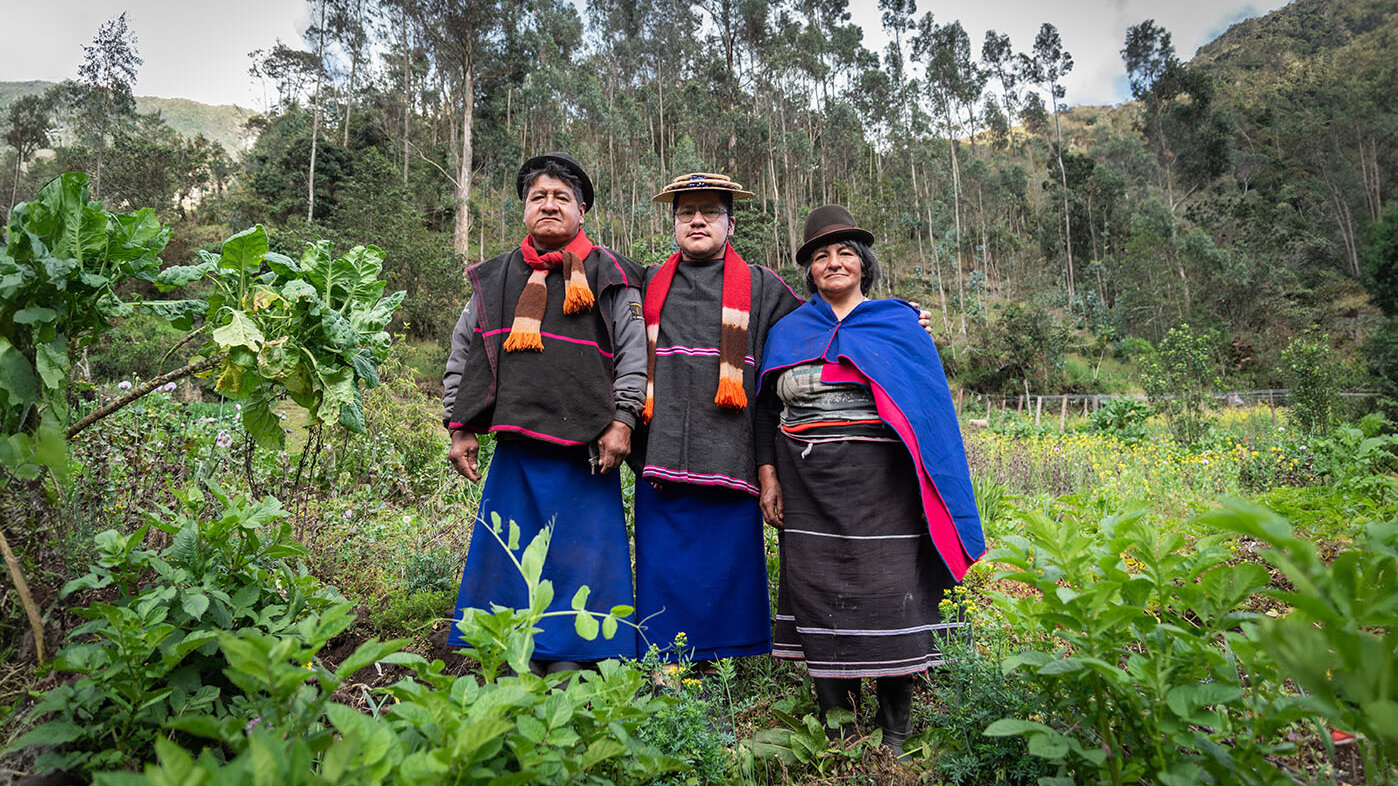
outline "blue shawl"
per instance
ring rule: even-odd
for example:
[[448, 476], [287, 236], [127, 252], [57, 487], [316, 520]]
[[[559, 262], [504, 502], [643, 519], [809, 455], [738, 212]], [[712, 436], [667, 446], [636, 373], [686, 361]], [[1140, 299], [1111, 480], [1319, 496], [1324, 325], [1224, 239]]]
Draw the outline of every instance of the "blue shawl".
[[937, 550], [958, 582], [986, 549], [955, 409], [936, 346], [917, 322], [917, 311], [908, 302], [895, 299], [865, 300], [840, 321], [829, 305], [817, 293], [805, 304], [778, 322], [768, 333], [759, 386], [775, 384], [774, 374], [794, 366], [822, 360], [828, 364], [822, 373], [823, 382], [856, 382], [867, 385], [874, 394], [880, 417], [897, 432], [914, 459], [930, 535]]

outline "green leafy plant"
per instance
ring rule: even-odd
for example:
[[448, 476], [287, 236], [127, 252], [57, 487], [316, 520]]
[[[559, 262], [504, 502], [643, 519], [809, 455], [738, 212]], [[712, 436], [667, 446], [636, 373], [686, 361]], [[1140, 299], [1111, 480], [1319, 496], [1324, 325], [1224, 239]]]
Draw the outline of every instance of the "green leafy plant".
[[[185, 509], [178, 513], [166, 511], [127, 535], [110, 529], [96, 535], [97, 558], [89, 572], [64, 586], [65, 596], [89, 589], [115, 595], [111, 602], [95, 601], [76, 613], [89, 621], [72, 631], [69, 644], [58, 654], [54, 668], [77, 677], [43, 694], [30, 717], [49, 718], [14, 743], [12, 747], [58, 746], [39, 756], [38, 770], [66, 769], [99, 770], [149, 760], [154, 739], [193, 714], [226, 714], [229, 682], [223, 678], [219, 637], [230, 631], [255, 631], [264, 636], [294, 630], [304, 618], [349, 605], [311, 576], [294, 569], [285, 561], [304, 552], [291, 538], [291, 525], [276, 499], [257, 501], [231, 497], [212, 484], [207, 487], [217, 504], [209, 507], [202, 493], [193, 488], [184, 495]], [[169, 535], [169, 545], [159, 552], [142, 547], [152, 527]]]
[[1186, 323], [1170, 329], [1154, 352], [1142, 360], [1142, 384], [1153, 405], [1164, 414], [1177, 440], [1186, 445], [1192, 445], [1205, 434], [1205, 418], [1212, 392], [1219, 385], [1219, 373], [1213, 357], [1216, 338], [1210, 331], [1197, 331]]
[[244, 402], [241, 416], [248, 433], [263, 447], [281, 448], [285, 437], [271, 404], [283, 393], [309, 412], [314, 425], [337, 423], [358, 434], [365, 430], [362, 388], [378, 385], [377, 368], [385, 358], [392, 339], [384, 329], [403, 300], [402, 291], [384, 297], [383, 254], [376, 246], [356, 246], [343, 256], [333, 257], [329, 240], [309, 243], [299, 262], [271, 251], [265, 229], [260, 224], [226, 239], [218, 256], [201, 249], [199, 264], [165, 268], [153, 281], [162, 292], [207, 278], [216, 286], [202, 312], [197, 307], [180, 314], [167, 309], [166, 316], [178, 322], [203, 312], [209, 335], [199, 354], [217, 362], [215, 391]]
[[72, 354], [110, 328], [112, 318], [131, 312], [132, 306], [118, 295], [115, 289], [126, 280], [153, 281], [160, 269], [159, 255], [171, 234], [150, 209], [115, 215], [88, 198], [88, 176], [69, 172], [45, 185], [34, 200], [14, 206], [10, 213], [6, 244], [0, 247], [0, 465], [15, 478], [33, 480], [45, 468], [62, 476], [66, 469], [66, 444], [64, 438], [67, 410], [63, 392]]
[[[529, 609], [477, 610], [461, 623], [474, 648], [468, 652], [483, 663], [483, 678], [445, 674], [443, 662], [400, 651], [403, 641], [367, 642], [331, 671], [316, 658], [324, 643], [348, 624], [347, 606], [340, 605], [300, 621], [295, 629], [276, 636], [253, 630], [219, 633], [218, 644], [227, 661], [226, 675], [241, 691], [229, 716], [193, 715], [168, 725], [180, 731], [208, 738], [235, 754], [225, 759], [209, 749], [196, 755], [160, 739], [154, 747], [159, 761], [127, 780], [99, 774], [98, 782], [119, 783], [247, 782], [384, 784], [491, 783], [638, 783], [685, 767], [682, 761], [659, 753], [637, 734], [641, 724], [672, 701], [649, 690], [649, 674], [630, 664], [605, 660], [595, 672], [537, 677], [527, 669], [536, 622], [545, 614], [575, 614], [581, 634], [615, 631], [622, 608], [605, 615], [576, 608], [570, 612], [544, 612], [553, 594], [548, 581], [538, 578], [550, 537], [546, 529], [525, 547], [516, 562], [531, 591]], [[381, 701], [367, 694], [368, 715], [329, 700], [353, 672], [376, 663], [408, 668], [412, 674], [385, 690]], [[497, 523], [490, 531], [518, 552], [518, 528]], [[506, 662], [523, 668], [501, 673]]]
[[1294, 339], [1282, 352], [1283, 373], [1289, 390], [1290, 420], [1302, 433], [1323, 434], [1334, 424], [1340, 400], [1341, 376], [1329, 335], [1314, 326]]
[[1117, 398], [1111, 400], [1105, 405], [1090, 414], [1090, 422], [1093, 429], [1098, 432], [1114, 436], [1129, 444], [1139, 443], [1149, 437], [1147, 422], [1151, 414], [1150, 407], [1141, 402], [1126, 398]]
[[1282, 729], [1302, 716], [1301, 706], [1281, 692], [1282, 676], [1239, 628], [1256, 616], [1242, 609], [1247, 600], [1270, 582], [1266, 569], [1254, 563], [1233, 564], [1226, 534], [1208, 535], [1188, 545], [1179, 533], [1161, 531], [1138, 514], [1107, 517], [1095, 526], [1074, 520], [1057, 521], [1041, 514], [1028, 514], [1025, 536], [1011, 536], [986, 559], [1007, 566], [997, 577], [1026, 585], [1034, 592], [1025, 597], [991, 593], [1023, 640], [1052, 643], [1052, 649], [1032, 649], [1007, 658], [1005, 668], [1024, 671], [1056, 703], [1055, 713], [1080, 721], [1058, 729], [1034, 717], [1003, 718], [985, 729], [989, 736], [1025, 736], [1029, 753], [1061, 766], [1061, 772], [1117, 784], [1145, 781], [1168, 784], [1285, 782], [1271, 758], [1292, 748], [1279, 738]]
[[1285, 520], [1264, 510], [1237, 504], [1211, 518], [1212, 523], [1267, 545], [1260, 555], [1283, 573], [1291, 587], [1264, 590], [1292, 609], [1284, 618], [1257, 622], [1256, 635], [1263, 649], [1306, 694], [1299, 704], [1341, 730], [1360, 733], [1366, 783], [1398, 783], [1398, 620], [1398, 522], [1366, 524], [1352, 548], [1339, 553], [1327, 566], [1309, 539], [1296, 536]]

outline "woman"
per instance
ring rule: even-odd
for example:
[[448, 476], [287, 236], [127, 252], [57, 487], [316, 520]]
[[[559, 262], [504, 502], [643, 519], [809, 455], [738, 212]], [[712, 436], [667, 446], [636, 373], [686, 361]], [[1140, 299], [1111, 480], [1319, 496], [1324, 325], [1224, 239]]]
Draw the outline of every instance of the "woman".
[[918, 324], [918, 312], [906, 301], [866, 299], [879, 271], [870, 232], [859, 227], [846, 208], [831, 204], [811, 212], [796, 260], [806, 271], [812, 299], [771, 328], [761, 371], [758, 460], [763, 516], [780, 529], [780, 577], [773, 655], [806, 662], [823, 715], [837, 707], [852, 711], [860, 677], [875, 677], [883, 744], [899, 756], [909, 732], [913, 676], [941, 663], [938, 640], [961, 622], [942, 619], [938, 604], [985, 549], [956, 415], [936, 348]]

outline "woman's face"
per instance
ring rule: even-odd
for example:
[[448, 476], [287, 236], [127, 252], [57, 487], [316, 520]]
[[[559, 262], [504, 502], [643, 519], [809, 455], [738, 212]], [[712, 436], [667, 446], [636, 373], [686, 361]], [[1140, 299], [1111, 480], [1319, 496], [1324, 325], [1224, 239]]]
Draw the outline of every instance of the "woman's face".
[[825, 300], [836, 300], [854, 293], [860, 293], [860, 283], [862, 275], [862, 263], [857, 253], [842, 242], [835, 242], [816, 249], [811, 256], [811, 276], [817, 290]]

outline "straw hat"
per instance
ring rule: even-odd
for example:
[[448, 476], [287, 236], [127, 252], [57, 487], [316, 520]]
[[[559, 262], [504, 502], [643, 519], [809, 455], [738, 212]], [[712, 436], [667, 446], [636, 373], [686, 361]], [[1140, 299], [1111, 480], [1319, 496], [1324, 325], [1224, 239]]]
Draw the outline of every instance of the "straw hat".
[[725, 175], [699, 172], [682, 175], [677, 177], [652, 198], [652, 202], [671, 202], [680, 193], [691, 191], [711, 191], [727, 193], [734, 199], [746, 199], [752, 197], [753, 193], [743, 189], [741, 185]]

